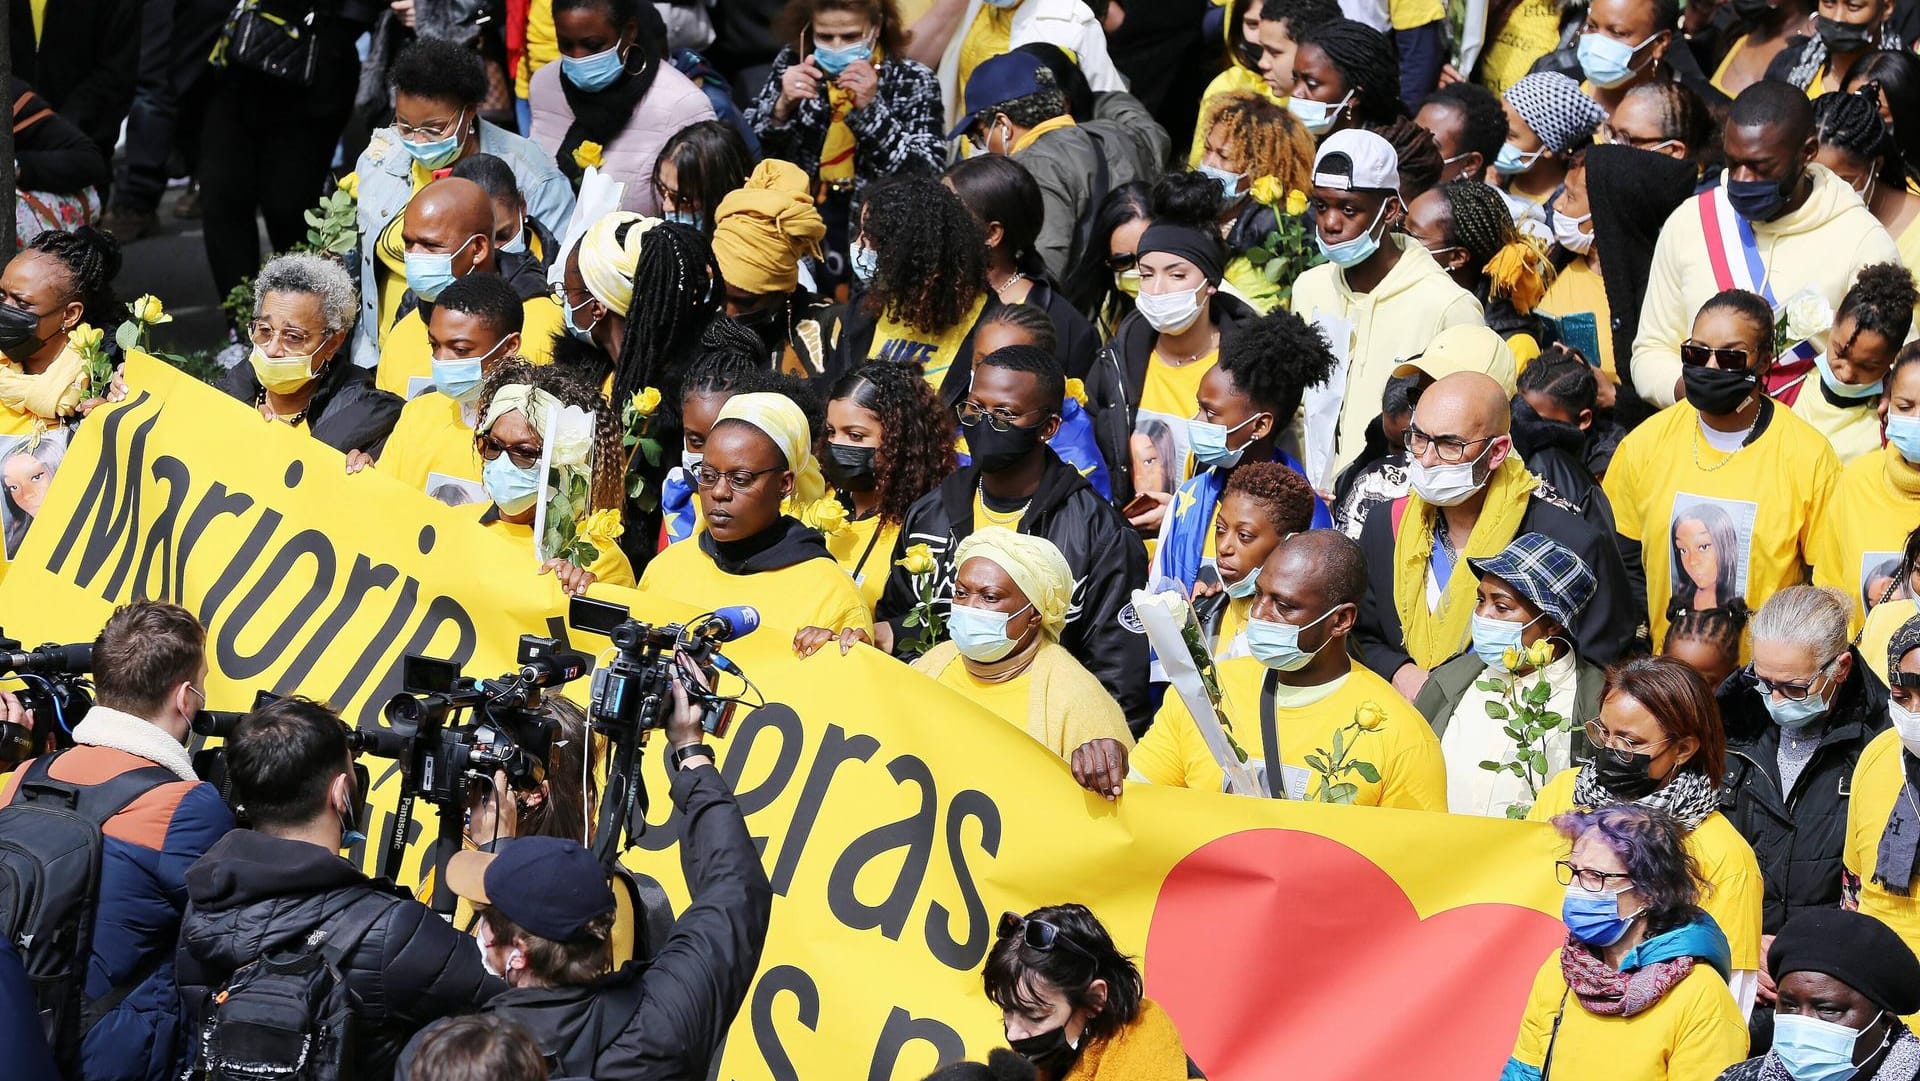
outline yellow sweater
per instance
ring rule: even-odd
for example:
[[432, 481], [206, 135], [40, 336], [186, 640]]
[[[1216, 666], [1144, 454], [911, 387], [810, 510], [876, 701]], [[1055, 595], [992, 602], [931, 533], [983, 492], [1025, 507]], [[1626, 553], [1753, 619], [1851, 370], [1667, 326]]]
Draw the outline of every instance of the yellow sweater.
[[483, 462], [477, 453], [473, 423], [459, 403], [440, 393], [427, 393], [406, 402], [375, 468], [412, 488], [446, 499], [435, 491], [449, 487], [448, 480], [481, 486]]
[[[1805, 205], [1773, 222], [1753, 222], [1757, 247], [1775, 300], [1782, 304], [1809, 286], [1836, 309], [1862, 266], [1900, 260], [1893, 240], [1846, 183], [1818, 164], [1807, 167], [1815, 185]], [[1697, 195], [1688, 199], [1668, 218], [1658, 238], [1632, 355], [1634, 382], [1640, 396], [1659, 406], [1673, 405], [1681, 369], [1678, 352], [1700, 307], [1720, 289], [1709, 259]], [[1826, 347], [1824, 334], [1817, 344]], [[1741, 258], [1737, 250], [1728, 258]]]
[[1456, 284], [1419, 244], [1394, 234], [1387, 241], [1399, 245], [1403, 255], [1372, 293], [1358, 294], [1349, 291], [1343, 270], [1328, 262], [1305, 271], [1295, 283], [1290, 310], [1310, 322], [1336, 318], [1352, 325], [1346, 342], [1332, 342], [1335, 352], [1347, 351], [1349, 362], [1338, 427], [1334, 470], [1344, 469], [1364, 447], [1366, 425], [1380, 414], [1383, 392], [1395, 366], [1405, 358], [1421, 352], [1440, 330], [1459, 324], [1478, 324], [1484, 320], [1481, 304]]
[[[1007, 684], [1023, 683], [1024, 701], [1016, 716], [1004, 716], [1065, 761], [1074, 750], [1093, 739], [1112, 738], [1131, 748], [1133, 740], [1121, 709], [1101, 685], [1065, 648], [1050, 640], [1040, 646], [1026, 672]], [[950, 641], [941, 643], [913, 663], [913, 667], [991, 708], [986, 697], [1006, 684], [982, 684], [967, 672], [957, 647]]]
[[1715, 1081], [1726, 1068], [1745, 1058], [1748, 1047], [1747, 1025], [1726, 983], [1712, 965], [1701, 963], [1651, 1007], [1631, 1017], [1592, 1014], [1570, 995], [1562, 972], [1559, 950], [1554, 950], [1540, 968], [1531, 989], [1511, 1058], [1539, 1075], [1550, 1042], [1553, 1048], [1552, 1078], [1558, 1081], [1600, 1081], [1604, 1079], [1643, 1081]]
[[[1852, 777], [1843, 860], [1846, 871], [1860, 879], [1858, 911], [1877, 918], [1894, 930], [1908, 946], [1920, 951], [1920, 895], [1899, 896], [1872, 882], [1877, 861], [1878, 847], [1894, 803], [1905, 784], [1903, 749], [1897, 730], [1886, 729], [1871, 741], [1858, 759]], [[1882, 649], [1877, 660], [1870, 655], [1867, 662], [1885, 679], [1885, 653]]]
[[1841, 465], [1846, 465], [1881, 446], [1881, 425], [1875, 399], [1866, 399], [1862, 404], [1849, 407], [1835, 406], [1824, 394], [1818, 370], [1808, 372], [1793, 406], [1793, 412], [1828, 439]]
[[1538, 305], [1542, 311], [1561, 316], [1583, 313], [1592, 313], [1601, 356], [1585, 358], [1591, 363], [1596, 363], [1609, 379], [1617, 385], [1618, 379], [1612, 341], [1610, 306], [1606, 296], [1602, 275], [1581, 258], [1574, 260], [1559, 272]]
[[[1356, 663], [1330, 695], [1295, 709], [1276, 703], [1275, 718], [1282, 766], [1304, 771], [1308, 798], [1321, 789], [1320, 776], [1307, 766], [1306, 756], [1329, 757], [1334, 731], [1352, 723], [1358, 706], [1371, 701], [1386, 711], [1387, 721], [1376, 731], [1346, 734], [1353, 749], [1349, 760], [1368, 763], [1379, 772], [1378, 783], [1351, 774], [1340, 779], [1358, 785], [1356, 804], [1445, 812], [1447, 808], [1445, 767], [1438, 740], [1423, 717], [1383, 679]], [[1179, 695], [1170, 692], [1132, 757], [1130, 768], [1151, 783], [1217, 792], [1223, 789], [1224, 773], [1212, 756]], [[1235, 743], [1247, 753], [1250, 766], [1263, 763], [1265, 750], [1260, 713], [1260, 692], [1266, 668], [1248, 656], [1221, 662], [1217, 668]]]
[[738, 576], [721, 570], [699, 544], [700, 533], [665, 547], [645, 568], [638, 589], [707, 611], [728, 604], [750, 604], [760, 611], [762, 633], [791, 639], [800, 629], [815, 626], [838, 630], [853, 627], [872, 633], [871, 612], [840, 565], [830, 558], [809, 559], [783, 568]]
[[[1764, 881], [1752, 848], [1723, 814], [1714, 812], [1686, 837], [1686, 849], [1696, 862], [1707, 887], [1699, 905], [1714, 919], [1729, 941], [1735, 971], [1759, 971]], [[1577, 766], [1560, 772], [1541, 791], [1527, 819], [1543, 822], [1574, 808], [1574, 785], [1578, 772]]]
[[[416, 308], [396, 321], [382, 343], [375, 384], [381, 389], [405, 398], [417, 396], [420, 390], [431, 383], [431, 349], [421, 309]], [[533, 364], [545, 364], [551, 361], [553, 335], [563, 330], [561, 308], [551, 297], [542, 295], [523, 301], [523, 325], [519, 355]]]
[[[1789, 410], [1776, 406], [1764, 433], [1729, 456], [1709, 446], [1701, 434], [1698, 410], [1684, 401], [1653, 416], [1622, 440], [1602, 484], [1615, 512], [1618, 533], [1641, 543], [1654, 643], [1664, 642], [1680, 555], [1675, 545], [1678, 532], [1694, 571], [1682, 582], [1714, 583], [1718, 606], [1738, 595], [1755, 611], [1778, 589], [1807, 581], [1809, 569], [1817, 559], [1816, 542], [1840, 470], [1827, 440]], [[1685, 588], [1683, 602], [1691, 608], [1699, 598], [1693, 588]], [[1711, 541], [1711, 552], [1701, 549], [1702, 530]]]
[[[1864, 599], [1870, 589], [1876, 601], [1895, 572], [1885, 567], [1890, 562], [1896, 565], [1903, 554], [1905, 537], [1920, 520], [1920, 468], [1907, 463], [1892, 447], [1875, 450], [1849, 463], [1840, 473], [1830, 505], [1833, 511], [1823, 519], [1814, 559], [1814, 584], [1838, 588], [1853, 598], [1853, 626], [1858, 629], [1867, 614]], [[1871, 667], [1879, 668], [1885, 661], [1885, 653], [1864, 655]]]

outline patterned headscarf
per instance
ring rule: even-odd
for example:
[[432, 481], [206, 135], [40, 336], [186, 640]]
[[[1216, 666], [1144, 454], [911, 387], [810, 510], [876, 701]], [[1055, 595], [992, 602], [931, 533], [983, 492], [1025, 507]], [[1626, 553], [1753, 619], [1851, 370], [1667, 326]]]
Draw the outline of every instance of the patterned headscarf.
[[1563, 153], [1587, 140], [1606, 116], [1606, 110], [1580, 90], [1579, 84], [1567, 76], [1554, 72], [1536, 72], [1526, 76], [1506, 90], [1503, 97], [1549, 150], [1555, 153]]
[[[605, 216], [588, 228], [579, 243], [579, 267], [584, 283], [591, 294], [623, 319], [631, 309], [633, 297], [633, 280], [641, 255], [645, 234], [660, 221], [631, 212], [620, 211]], [[620, 231], [631, 222], [631, 228]]]

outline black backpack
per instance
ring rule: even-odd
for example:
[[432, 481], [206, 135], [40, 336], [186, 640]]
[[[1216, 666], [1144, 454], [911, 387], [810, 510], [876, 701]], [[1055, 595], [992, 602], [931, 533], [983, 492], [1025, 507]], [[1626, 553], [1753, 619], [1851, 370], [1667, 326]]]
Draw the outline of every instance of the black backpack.
[[394, 903], [393, 897], [362, 890], [291, 949], [280, 950], [241, 967], [208, 1002], [192, 1076], [203, 1081], [342, 1081], [352, 1076], [355, 999], [342, 968], [345, 959]]
[[88, 1003], [83, 994], [98, 906], [106, 821], [153, 788], [180, 779], [174, 772], [158, 765], [132, 769], [98, 785], [73, 784], [51, 778], [48, 767], [63, 751], [37, 758], [21, 777], [14, 800], [0, 811], [0, 929], [18, 952], [33, 989], [47, 1039], [64, 1074], [77, 1077], [80, 1044], [87, 1031], [171, 956], [171, 949], [157, 949], [140, 968], [103, 998]]

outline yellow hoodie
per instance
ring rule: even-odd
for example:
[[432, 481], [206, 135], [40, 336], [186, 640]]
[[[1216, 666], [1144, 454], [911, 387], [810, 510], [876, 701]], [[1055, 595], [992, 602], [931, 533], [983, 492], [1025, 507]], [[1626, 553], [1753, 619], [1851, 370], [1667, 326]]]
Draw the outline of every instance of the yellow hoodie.
[[[1783, 303], [1810, 286], [1836, 310], [1861, 268], [1869, 264], [1901, 260], [1894, 242], [1848, 184], [1817, 163], [1807, 167], [1814, 187], [1805, 205], [1775, 221], [1752, 223], [1757, 244], [1775, 302]], [[1669, 216], [1658, 238], [1632, 354], [1632, 378], [1639, 396], [1661, 408], [1674, 404], [1681, 368], [1677, 350], [1690, 333], [1696, 311], [1720, 289], [1709, 259], [1701, 217], [1699, 194], [1690, 198]], [[1819, 335], [1817, 345], [1826, 348], [1825, 335]]]
[[1336, 441], [1335, 471], [1345, 468], [1364, 447], [1367, 423], [1380, 414], [1383, 391], [1398, 362], [1421, 352], [1438, 332], [1453, 325], [1483, 323], [1481, 303], [1451, 279], [1421, 245], [1397, 234], [1388, 239], [1401, 248], [1401, 258], [1371, 294], [1355, 294], [1348, 289], [1343, 270], [1328, 262], [1305, 271], [1295, 283], [1290, 310], [1310, 322], [1332, 317], [1352, 324], [1349, 341], [1332, 343], [1337, 354], [1344, 347], [1350, 358]]

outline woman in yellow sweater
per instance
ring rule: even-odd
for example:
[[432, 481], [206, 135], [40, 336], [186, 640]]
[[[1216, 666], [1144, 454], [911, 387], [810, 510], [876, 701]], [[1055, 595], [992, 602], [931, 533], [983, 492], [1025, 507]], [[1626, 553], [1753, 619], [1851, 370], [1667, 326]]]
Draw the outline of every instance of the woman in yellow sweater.
[[1888, 593], [1898, 594], [1903, 583], [1897, 573], [1915, 521], [1920, 523], [1920, 345], [1905, 348], [1885, 381], [1884, 405], [1887, 445], [1872, 450], [1845, 466], [1835, 487], [1833, 503], [1836, 512], [1825, 517], [1814, 567], [1814, 583], [1841, 589], [1855, 598], [1854, 623], [1859, 626], [1868, 609], [1892, 600]]
[[1881, 447], [1880, 401], [1887, 376], [1911, 327], [1914, 305], [1920, 301], [1910, 270], [1896, 262], [1867, 265], [1846, 294], [1833, 321], [1827, 350], [1815, 358], [1815, 371], [1806, 376], [1793, 401], [1793, 411], [1827, 438], [1843, 466]]
[[[121, 264], [118, 248], [107, 235], [85, 227], [73, 232], [43, 232], [9, 262], [0, 277], [0, 437], [42, 432], [78, 414], [88, 383], [81, 355], [70, 345], [70, 336], [101, 298]], [[104, 322], [107, 312], [95, 315]]]

